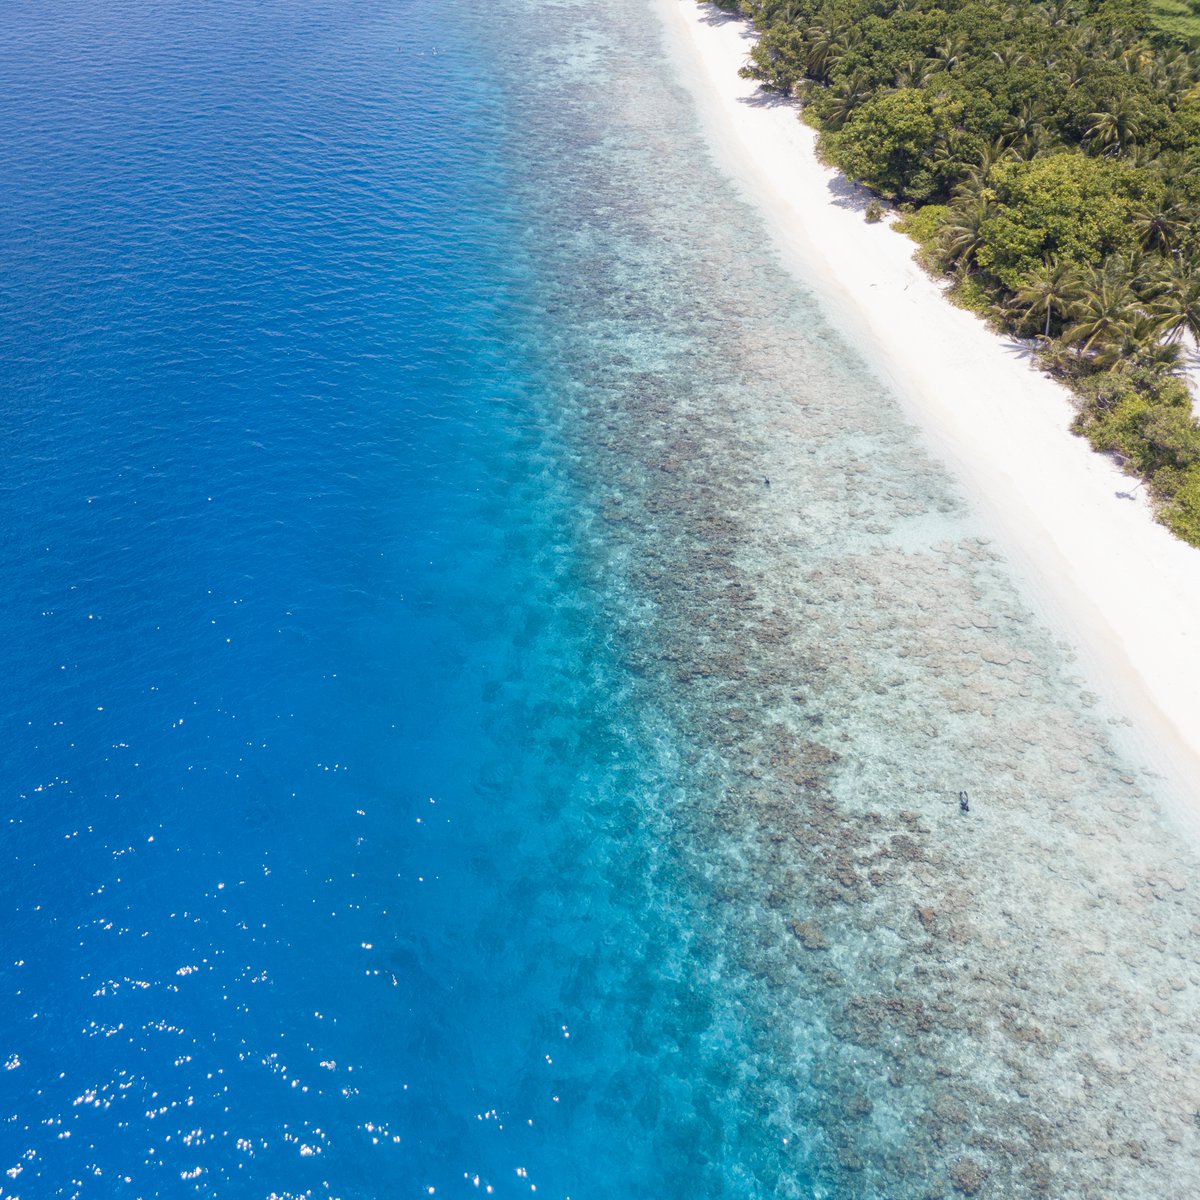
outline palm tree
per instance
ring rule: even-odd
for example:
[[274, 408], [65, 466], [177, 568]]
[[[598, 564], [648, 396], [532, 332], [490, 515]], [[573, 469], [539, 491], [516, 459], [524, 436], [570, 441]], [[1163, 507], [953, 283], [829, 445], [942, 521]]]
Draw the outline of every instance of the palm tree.
[[797, 28], [805, 18], [805, 11], [803, 6], [797, 3], [789, 3], [774, 16], [773, 22], [785, 24]]
[[993, 166], [997, 163], [1019, 157], [1017, 152], [1013, 147], [1006, 144], [1002, 137], [984, 146], [979, 155], [978, 161], [967, 168], [953, 190], [956, 199], [978, 198], [988, 186], [988, 177]]
[[1019, 146], [1036, 136], [1043, 128], [1041, 121], [1044, 114], [1041, 104], [1026, 101], [1006, 122], [1003, 128], [1005, 138], [1011, 146]]
[[1133, 214], [1132, 222], [1140, 242], [1146, 249], [1169, 253], [1177, 247], [1181, 238], [1188, 232], [1190, 215], [1187, 206], [1178, 200], [1172, 200], [1168, 197], [1161, 204], [1144, 206]]
[[1103, 269], [1104, 275], [1114, 283], [1127, 285], [1140, 299], [1154, 284], [1159, 261], [1157, 255], [1148, 255], [1141, 247], [1136, 246], [1115, 252], [1105, 261]]
[[1159, 167], [1159, 156], [1161, 152], [1156, 146], [1139, 143], [1129, 147], [1124, 156], [1129, 165], [1161, 174]]
[[1078, 344], [1079, 353], [1084, 354], [1118, 341], [1124, 336], [1124, 327], [1140, 314], [1137, 297], [1127, 284], [1093, 268], [1081, 283], [1079, 297], [1069, 311], [1073, 322], [1064, 332], [1064, 341]]
[[1079, 49], [1065, 64], [1065, 87], [1068, 92], [1072, 91], [1079, 87], [1087, 76], [1089, 60], [1086, 53]]
[[1015, 149], [1002, 138], [997, 138], [983, 148], [980, 154], [980, 167], [986, 175], [996, 163], [1018, 157]]
[[813, 25], [805, 31], [806, 57], [805, 68], [808, 74], [823, 82], [827, 82], [836, 64], [849, 50], [862, 41], [862, 31], [857, 25], [845, 25], [835, 28], [818, 25]]
[[1168, 193], [1175, 195], [1181, 192], [1194, 173], [1194, 168], [1189, 158], [1179, 151], [1161, 151], [1154, 165], [1155, 171], [1161, 178]]
[[1028, 60], [1027, 55], [1018, 47], [1006, 44], [999, 49], [993, 51], [992, 56], [1002, 67], [1008, 70], [1024, 65]]
[[949, 37], [939, 46], [935, 50], [928, 60], [931, 69], [935, 71], [951, 71], [963, 62], [969, 45], [969, 40], [965, 34], [959, 33]]
[[861, 28], [854, 24], [849, 24], [826, 33], [820, 54], [822, 77], [827, 80], [846, 53], [862, 42], [863, 36]]
[[1160, 330], [1165, 333], [1168, 342], [1178, 342], [1186, 332], [1200, 344], [1200, 268], [1176, 258], [1167, 270], [1160, 276], [1158, 293], [1151, 305], [1152, 312], [1159, 321]]
[[1106, 40], [1099, 30], [1093, 26], [1082, 26], [1077, 29], [1073, 41], [1074, 46], [1081, 58], [1096, 58], [1103, 57]]
[[1141, 114], [1136, 104], [1129, 96], [1121, 96], [1106, 110], [1102, 110], [1088, 114], [1092, 123], [1085, 135], [1095, 148], [1107, 152], [1120, 152], [1139, 141]]
[[[966, 163], [961, 156], [962, 142], [960, 137], [942, 135], [938, 138], [931, 150], [929, 156], [936, 175], [942, 179], [960, 179], [966, 173], [974, 169], [972, 165]], [[982, 188], [982, 179], [979, 184]]]
[[1167, 100], [1170, 107], [1175, 108], [1190, 89], [1195, 79], [1195, 70], [1187, 52], [1180, 47], [1171, 47], [1157, 56], [1149, 73], [1151, 81]]
[[1150, 368], [1161, 371], [1178, 370], [1182, 347], [1176, 342], [1162, 341], [1162, 322], [1152, 315], [1138, 312], [1117, 327], [1097, 349], [1093, 359], [1097, 365], [1122, 375], [1139, 368]]
[[1075, 24], [1077, 17], [1072, 0], [1052, 0], [1042, 11], [1042, 15], [1049, 25], [1056, 27]]
[[835, 47], [836, 41], [835, 35], [823, 26], [815, 25], [805, 31], [805, 40], [807, 49], [806, 58], [806, 72], [815, 78], [823, 81], [827, 79], [827, 67], [830, 55]]
[[1148, 80], [1152, 81], [1156, 71], [1156, 58], [1154, 52], [1143, 44], [1135, 44], [1126, 48], [1121, 57], [1120, 63], [1123, 69], [1127, 74], [1139, 76]]
[[946, 263], [964, 271], [972, 265], [984, 240], [982, 227], [991, 212], [991, 201], [987, 194], [983, 193], [976, 196], [965, 196], [958, 199], [951, 205], [946, 221], [939, 234], [939, 244]]
[[935, 73], [928, 59], [921, 59], [914, 56], [901, 63], [895, 71], [894, 80], [896, 88], [922, 88], [928, 83]]
[[1061, 140], [1054, 131], [1040, 125], [1035, 127], [1027, 137], [1019, 144], [1012, 147], [1013, 155], [1023, 160], [1028, 161], [1051, 152], [1062, 146]]
[[826, 120], [831, 129], [841, 129], [855, 109], [870, 96], [870, 85], [865, 73], [859, 72], [848, 80], [841, 81], [832, 92], [832, 103], [825, 114]]
[[1025, 283], [1016, 291], [1015, 298], [1018, 305], [1023, 306], [1026, 316], [1030, 316], [1036, 312], [1045, 314], [1043, 336], [1049, 340], [1052, 317], [1055, 312], [1064, 313], [1079, 299], [1079, 277], [1073, 266], [1051, 256], [1046, 258], [1042, 265], [1030, 274]]

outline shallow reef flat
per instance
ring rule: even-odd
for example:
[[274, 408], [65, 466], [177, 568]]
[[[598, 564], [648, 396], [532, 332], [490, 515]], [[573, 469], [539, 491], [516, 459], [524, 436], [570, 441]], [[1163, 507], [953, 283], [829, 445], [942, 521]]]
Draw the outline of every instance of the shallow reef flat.
[[[1177, 1195], [1200, 1191], [1200, 902], [1196, 853], [1161, 804], [1154, 776], [1113, 746], [1122, 718], [1102, 708], [1075, 672], [1072, 653], [1027, 607], [986, 529], [863, 361], [826, 324], [816, 303], [771, 259], [749, 213], [713, 175], [686, 105], [665, 86], [641, 5], [612, 2], [599, 11], [564, 3], [541, 28], [528, 103], [552, 111], [572, 150], [569, 166], [550, 134], [534, 147], [544, 221], [569, 208], [574, 220], [531, 252], [556, 332], [541, 349], [558, 371], [558, 420], [595, 499], [590, 567], [610, 590], [612, 638], [654, 699], [689, 736], [697, 783], [667, 803], [714, 927], [715, 968], [756, 1017], [753, 1047], [722, 1083], [727, 1140], [709, 1149], [716, 1171], [751, 1168], [761, 1194], [853, 1197]], [[648, 40], [642, 54], [621, 53], [638, 28]]]

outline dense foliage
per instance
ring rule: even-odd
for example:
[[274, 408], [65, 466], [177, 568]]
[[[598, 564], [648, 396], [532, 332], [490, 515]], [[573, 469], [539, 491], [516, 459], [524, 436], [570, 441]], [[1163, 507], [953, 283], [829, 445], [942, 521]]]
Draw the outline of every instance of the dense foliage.
[[721, 6], [752, 18], [760, 35], [744, 74], [803, 101], [805, 118], [820, 130], [821, 151], [845, 173], [899, 204], [929, 266], [953, 275], [959, 295], [1014, 332], [1039, 339], [1045, 364], [1072, 384], [1080, 402], [1077, 429], [1148, 479], [1164, 520], [1183, 537], [1200, 545], [1200, 432], [1185, 388], [1177, 378], [1184, 343], [1200, 339], [1200, 19], [1190, 42], [1187, 0], [1092, 0], [722, 0]]

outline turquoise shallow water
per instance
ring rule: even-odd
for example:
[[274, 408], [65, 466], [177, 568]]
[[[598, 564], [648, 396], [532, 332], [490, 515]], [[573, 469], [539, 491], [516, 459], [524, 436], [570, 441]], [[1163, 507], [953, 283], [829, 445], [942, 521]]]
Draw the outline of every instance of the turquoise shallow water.
[[0, 1155], [6, 1196], [835, 1196], [1184, 1196], [1199, 1162], [1195, 860], [1156, 813], [1152, 779], [1116, 754], [1068, 659], [1022, 605], [980, 527], [866, 368], [824, 323], [818, 302], [771, 260], [754, 221], [713, 168], [642, 0], [505, 0], [482, 9], [423, 1], [87, 5], [11, 4], [0, 19], [3, 145], [13, 187], [0, 228], [7, 473], [0, 483], [7, 867], [0, 889]]

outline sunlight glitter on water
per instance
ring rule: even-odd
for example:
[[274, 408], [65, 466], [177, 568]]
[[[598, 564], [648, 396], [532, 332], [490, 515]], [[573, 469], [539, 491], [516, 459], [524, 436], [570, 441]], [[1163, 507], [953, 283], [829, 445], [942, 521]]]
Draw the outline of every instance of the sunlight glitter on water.
[[[14, 215], [0, 233], [17, 267], [0, 284], [11, 392], [2, 564], [15, 599], [3, 661], [14, 795], [2, 896], [7, 946], [0, 1102], [9, 1172], [27, 1196], [85, 1194], [83, 1178], [116, 1195], [454, 1195], [795, 1197], [1160, 1194], [1196, 1170], [1194, 862], [1154, 814], [1153, 781], [1118, 756], [1060, 648], [1024, 608], [982, 529], [869, 372], [767, 253], [755, 222], [712, 168], [639, 0], [506, 0], [481, 12], [430, 4], [154, 6], [126, 0], [91, 17], [65, 2], [19, 6], [1, 21]], [[61, 86], [37, 87], [54, 44]], [[122, 46], [120, 61], [92, 53], [101, 34]]]

